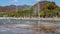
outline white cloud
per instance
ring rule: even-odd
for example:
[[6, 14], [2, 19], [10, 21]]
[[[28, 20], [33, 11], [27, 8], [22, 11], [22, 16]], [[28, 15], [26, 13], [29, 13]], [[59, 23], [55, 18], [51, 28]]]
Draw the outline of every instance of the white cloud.
[[35, 0], [38, 1], [42, 1], [40, 0]]
[[43, 0], [34, 0], [37, 1], [45, 1]]
[[13, 2], [18, 2], [18, 0], [13, 0]]

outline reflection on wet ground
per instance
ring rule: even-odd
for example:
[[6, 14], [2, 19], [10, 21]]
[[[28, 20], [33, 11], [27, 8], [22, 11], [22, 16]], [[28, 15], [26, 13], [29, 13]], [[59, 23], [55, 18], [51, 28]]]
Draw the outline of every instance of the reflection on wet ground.
[[[22, 24], [4, 24], [0, 25], [0, 34], [53, 34], [51, 32], [47, 33], [34, 30], [32, 28], [36, 27], [37, 28], [36, 24], [37, 26], [38, 23], [37, 22], [39, 21], [22, 21]], [[60, 21], [59, 23], [55, 22], [57, 23], [48, 22], [44, 22], [43, 21], [39, 22], [42, 23], [42, 24], [47, 26], [50, 25], [56, 25], [57, 26], [57, 30], [55, 34], [60, 34]], [[19, 21], [20, 21], [20, 20], [19, 19]], [[23, 22], [24, 22], [24, 23], [23, 24]], [[28, 23], [25, 23], [26, 22]], [[29, 24], [30, 24], [30, 25], [29, 26]]]
[[[49, 25], [57, 27], [56, 28], [56, 32], [54, 34], [60, 34], [60, 22], [43, 22], [43, 21], [40, 23], [46, 26], [50, 26]], [[47, 33], [44, 34], [52, 34], [54, 33], [49, 32]]]
[[[0, 34], [53, 34], [51, 32], [45, 33], [47, 32], [39, 32], [41, 31], [38, 32], [35, 30], [30, 29], [34, 26], [30, 25], [24, 24], [6, 24], [4, 25], [0, 25]], [[60, 34], [60, 30], [57, 30], [55, 34]], [[29, 26], [29, 27], [28, 28], [28, 26]]]
[[[22, 28], [16, 28], [16, 26], [14, 25], [11, 26], [11, 25], [6, 26], [8, 27], [4, 26], [0, 26], [0, 34], [29, 34], [29, 33], [31, 34], [34, 32], [30, 29], [26, 29]], [[31, 33], [31, 32], [32, 32], [32, 33]]]
[[[5, 24], [7, 25], [1, 25], [0, 28], [0, 34], [36, 34], [38, 33], [30, 28], [26, 28], [27, 25], [23, 25], [15, 24], [9, 25]], [[21, 28], [21, 26], [22, 26], [22, 27]]]

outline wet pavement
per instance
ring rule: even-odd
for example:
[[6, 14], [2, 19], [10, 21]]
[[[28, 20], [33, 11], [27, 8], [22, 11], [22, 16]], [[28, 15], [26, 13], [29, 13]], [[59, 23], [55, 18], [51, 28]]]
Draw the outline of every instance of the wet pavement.
[[[0, 26], [0, 34], [36, 34], [36, 31], [33, 30], [31, 28], [26, 28], [27, 25], [26, 25], [25, 26], [23, 25], [23, 26], [21, 25], [18, 26], [18, 24], [17, 25], [16, 24], [14, 25], [13, 23], [12, 25], [8, 25], [8, 26], [7, 25], [2, 25]], [[21, 26], [22, 26], [22, 27]]]
[[[41, 31], [38, 32], [34, 30], [31, 29], [32, 26], [30, 25], [24, 24], [7, 24], [3, 25], [0, 25], [0, 34], [53, 34], [49, 32], [50, 33], [40, 32]], [[60, 27], [58, 31], [58, 28], [55, 34], [60, 34]], [[30, 28], [26, 26], [31, 26]], [[56, 25], [58, 26], [57, 23]]]
[[[34, 28], [34, 26], [26, 24], [2, 24], [4, 25], [0, 25], [0, 34], [53, 34], [49, 32], [50, 33], [40, 32], [41, 31], [37, 32], [37, 31], [32, 29], [33, 26]], [[40, 22], [43, 24], [48, 26], [49, 25], [55, 25], [57, 26], [57, 30], [55, 34], [60, 34], [60, 23], [56, 23], [56, 24], [55, 23], [47, 22]], [[36, 25], [35, 24], [35, 26], [36, 26]]]

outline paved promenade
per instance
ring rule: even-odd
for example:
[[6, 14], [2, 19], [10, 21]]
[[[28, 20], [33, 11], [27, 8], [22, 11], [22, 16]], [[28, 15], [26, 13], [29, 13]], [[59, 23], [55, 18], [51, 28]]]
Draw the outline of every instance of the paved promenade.
[[0, 17], [0, 19], [16, 19], [27, 20], [38, 20], [49, 21], [60, 21], [60, 18], [37, 18], [31, 17], [33, 18], [27, 17], [26, 18], [20, 17], [19, 18], [13, 17]]

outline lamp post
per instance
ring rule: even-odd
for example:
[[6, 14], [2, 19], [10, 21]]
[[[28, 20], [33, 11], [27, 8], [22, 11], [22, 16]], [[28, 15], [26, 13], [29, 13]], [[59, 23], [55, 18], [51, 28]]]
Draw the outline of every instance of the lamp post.
[[[38, 18], [39, 20], [37, 24], [38, 30], [39, 32], [40, 30], [39, 31], [40, 28], [40, 23], [41, 25], [40, 18], [40, 9], [41, 11], [40, 7], [41, 7], [39, 2], [37, 6], [38, 8]], [[44, 0], [42, 1], [46, 1], [48, 0]], [[41, 32], [40, 31], [40, 33], [41, 33]]]
[[[40, 31], [39, 28], [40, 30], [39, 26], [40, 22], [40, 14], [39, 16], [40, 12], [40, 3], [38, 3], [37, 6], [38, 12], [37, 10], [38, 20], [39, 18], [37, 25], [38, 31]], [[38, 34], [38, 33], [37, 32], [37, 34]]]
[[18, 17], [18, 10], [17, 5], [16, 5], [18, 1], [16, 0], [14, 2], [16, 6], [16, 16], [14, 17]]
[[18, 17], [18, 9], [16, 5], [16, 17]]
[[38, 18], [40, 18], [39, 11], [40, 13], [40, 4], [38, 2]]

